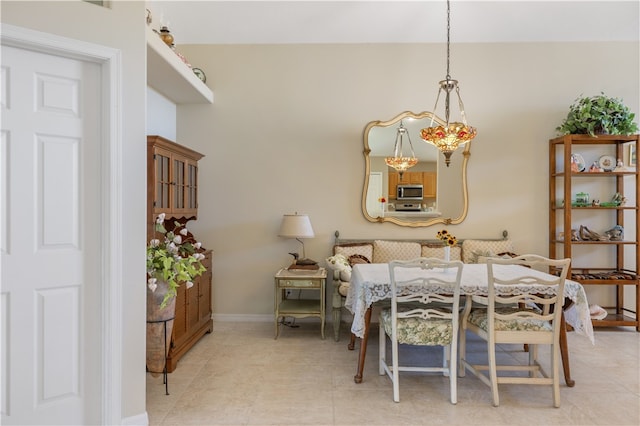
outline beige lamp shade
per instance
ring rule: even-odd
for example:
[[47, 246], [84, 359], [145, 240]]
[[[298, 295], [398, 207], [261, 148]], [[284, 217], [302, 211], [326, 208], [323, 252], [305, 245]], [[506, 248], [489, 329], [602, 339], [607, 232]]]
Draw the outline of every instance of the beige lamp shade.
[[315, 235], [308, 215], [304, 214], [296, 214], [298, 213], [292, 215], [288, 214], [283, 215], [280, 230], [278, 235], [285, 238], [294, 238], [302, 244], [303, 259], [305, 257], [304, 242], [300, 239], [305, 238], [313, 238]]
[[287, 238], [313, 238], [315, 235], [308, 215], [304, 214], [297, 214], [287, 214], [283, 215], [280, 230], [278, 235]]

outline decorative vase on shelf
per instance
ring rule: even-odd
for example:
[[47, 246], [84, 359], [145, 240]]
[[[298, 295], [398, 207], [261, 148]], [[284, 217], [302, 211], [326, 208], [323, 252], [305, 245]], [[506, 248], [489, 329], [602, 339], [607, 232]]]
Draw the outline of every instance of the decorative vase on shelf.
[[449, 245], [445, 245], [444, 248], [444, 260], [448, 262], [449, 261], [450, 261], [451, 252], [451, 248]]
[[157, 287], [154, 292], [147, 288], [147, 329], [146, 352], [146, 362], [147, 370], [155, 377], [165, 372], [166, 360], [170, 346], [175, 314], [176, 297], [170, 298], [165, 307], [160, 307], [169, 288], [168, 283], [158, 280]]
[[166, 26], [162, 26], [160, 30], [160, 38], [170, 47], [171, 47], [174, 41], [174, 37]]

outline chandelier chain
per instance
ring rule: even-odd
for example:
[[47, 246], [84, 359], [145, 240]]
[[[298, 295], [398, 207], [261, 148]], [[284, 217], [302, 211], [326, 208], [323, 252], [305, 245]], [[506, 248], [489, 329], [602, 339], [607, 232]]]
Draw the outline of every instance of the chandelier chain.
[[450, 73], [450, 2], [451, 1], [447, 0], [447, 71], [446, 80], [451, 80]]

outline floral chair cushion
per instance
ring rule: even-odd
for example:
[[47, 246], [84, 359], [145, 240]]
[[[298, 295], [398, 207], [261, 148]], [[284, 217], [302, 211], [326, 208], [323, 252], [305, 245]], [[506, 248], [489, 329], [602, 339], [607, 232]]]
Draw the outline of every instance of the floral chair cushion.
[[[510, 320], [496, 319], [495, 326], [495, 331], [552, 331], [552, 327], [549, 321], [545, 321], [534, 319], [512, 319]], [[468, 322], [473, 324], [482, 329], [488, 332], [488, 313], [486, 308], [479, 308], [477, 309], [472, 309], [469, 315]], [[503, 307], [496, 309], [496, 312], [505, 315], [523, 310], [517, 307]]]
[[[453, 339], [454, 333], [451, 320], [440, 319], [402, 318], [397, 319], [397, 334], [398, 342], [403, 344], [431, 346], [440, 345], [440, 346], [449, 345]], [[391, 308], [381, 310], [381, 317], [386, 334], [391, 336], [392, 332], [392, 323]]]

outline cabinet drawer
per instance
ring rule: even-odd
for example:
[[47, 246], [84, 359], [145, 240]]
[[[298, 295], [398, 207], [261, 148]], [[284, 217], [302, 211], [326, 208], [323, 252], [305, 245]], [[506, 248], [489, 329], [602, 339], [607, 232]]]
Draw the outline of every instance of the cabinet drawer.
[[279, 288], [321, 288], [321, 280], [315, 279], [278, 279], [277, 284]]

